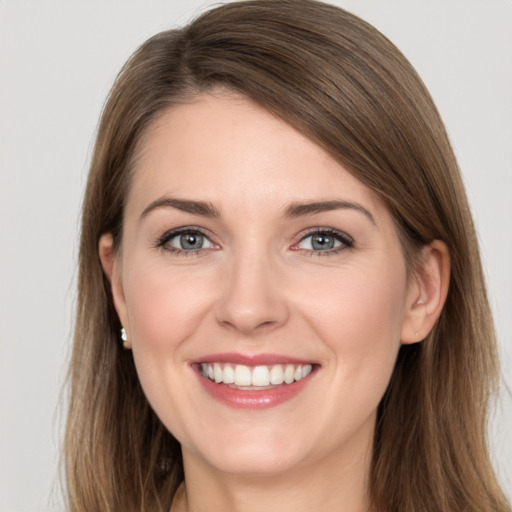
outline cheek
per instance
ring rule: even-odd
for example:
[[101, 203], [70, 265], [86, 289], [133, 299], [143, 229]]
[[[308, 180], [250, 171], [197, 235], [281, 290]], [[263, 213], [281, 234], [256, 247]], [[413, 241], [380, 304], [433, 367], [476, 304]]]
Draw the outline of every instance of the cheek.
[[399, 266], [385, 265], [352, 269], [326, 279], [324, 285], [316, 288], [318, 291], [310, 301], [303, 303], [302, 309], [307, 312], [309, 322], [321, 336], [330, 351], [330, 361], [335, 361], [338, 373], [342, 375], [344, 381], [350, 380], [374, 383], [380, 387], [387, 385], [400, 344], [400, 336], [404, 312], [406, 283], [405, 282], [405, 270]]
[[166, 351], [177, 345], [189, 335], [197, 325], [207, 294], [206, 277], [199, 272], [182, 272], [175, 268], [171, 270], [160, 264], [141, 266], [132, 265], [136, 271], [132, 272], [125, 286], [125, 295], [134, 345], [143, 345], [153, 350]]
[[195, 412], [189, 408], [194, 399], [192, 391], [182, 384], [189, 378], [186, 363], [187, 341], [191, 339], [204, 314], [208, 288], [207, 283], [211, 282], [204, 273], [187, 271], [174, 267], [171, 271], [165, 263], [153, 263], [132, 261], [125, 283], [125, 292], [134, 361], [143, 390], [153, 409], [171, 432], [180, 440], [187, 438], [188, 427], [187, 418]]
[[405, 273], [389, 271], [379, 272], [375, 266], [372, 271], [367, 266], [365, 271], [344, 272], [337, 280], [333, 276], [323, 284], [322, 293], [317, 293], [303, 310], [308, 312], [307, 321], [314, 329], [314, 335], [323, 341], [324, 347], [327, 351], [323, 360], [325, 373], [328, 382], [324, 394], [325, 402], [333, 405], [322, 410], [322, 424], [335, 425], [339, 436], [347, 438], [359, 431], [362, 424], [373, 424], [376, 411], [391, 377], [400, 345], [400, 336], [405, 296]]

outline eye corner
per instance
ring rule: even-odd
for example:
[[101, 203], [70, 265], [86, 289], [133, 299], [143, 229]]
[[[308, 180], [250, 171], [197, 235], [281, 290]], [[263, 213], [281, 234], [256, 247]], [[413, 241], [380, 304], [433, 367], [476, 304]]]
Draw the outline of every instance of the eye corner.
[[208, 234], [202, 229], [195, 226], [184, 226], [167, 231], [157, 238], [153, 244], [155, 248], [163, 250], [167, 253], [173, 254], [179, 256], [188, 256], [201, 255], [205, 254], [209, 251], [217, 250], [221, 248], [220, 244], [213, 241], [212, 236]]
[[354, 239], [347, 234], [334, 228], [321, 227], [317, 227], [301, 233], [299, 240], [292, 245], [290, 249], [295, 252], [303, 251], [309, 256], [314, 256], [333, 255], [345, 250], [350, 249], [354, 247]]

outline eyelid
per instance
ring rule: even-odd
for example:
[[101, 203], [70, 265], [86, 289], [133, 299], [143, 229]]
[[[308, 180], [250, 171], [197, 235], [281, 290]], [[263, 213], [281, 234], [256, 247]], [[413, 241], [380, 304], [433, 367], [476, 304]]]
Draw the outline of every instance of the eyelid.
[[[191, 256], [205, 253], [209, 251], [219, 249], [220, 245], [212, 240], [212, 236], [207, 233], [206, 230], [197, 226], [184, 226], [176, 228], [167, 231], [155, 240], [154, 247], [162, 249], [172, 254]], [[182, 249], [168, 245], [171, 240], [176, 237], [188, 233], [201, 235], [211, 243], [213, 247], [188, 250]]]
[[[222, 248], [205, 229], [197, 226], [183, 226], [176, 228], [170, 229], [156, 239], [154, 243], [154, 247], [162, 249], [172, 254], [190, 256], [202, 254], [206, 254], [210, 251]], [[330, 227], [314, 227], [303, 231], [298, 235], [299, 239], [289, 248], [293, 251], [297, 252], [301, 251], [311, 256], [332, 255], [351, 248], [354, 246], [354, 240], [351, 236], [344, 232]], [[171, 239], [186, 233], [198, 234], [204, 237], [211, 243], [213, 247], [187, 250], [167, 245]], [[317, 234], [325, 234], [334, 238], [340, 243], [338, 246], [330, 249], [323, 250], [305, 249], [297, 246], [302, 242], [309, 237]]]
[[[353, 247], [355, 242], [353, 238], [345, 232], [329, 227], [316, 227], [303, 231], [299, 236], [299, 240], [292, 245], [291, 249], [295, 251], [303, 251], [312, 255], [318, 256], [323, 255], [331, 255]], [[316, 235], [317, 234], [325, 234], [331, 236], [341, 243], [339, 246], [329, 249], [323, 250], [305, 249], [298, 247], [299, 244], [309, 237]]]

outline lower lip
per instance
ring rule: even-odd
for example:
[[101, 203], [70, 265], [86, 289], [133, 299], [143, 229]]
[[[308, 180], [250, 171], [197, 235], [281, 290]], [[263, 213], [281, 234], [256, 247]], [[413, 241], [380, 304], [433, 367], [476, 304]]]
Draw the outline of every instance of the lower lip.
[[315, 369], [308, 376], [298, 381], [291, 384], [286, 384], [263, 390], [243, 390], [232, 388], [225, 384], [218, 384], [205, 377], [198, 370], [196, 372], [203, 387], [210, 396], [220, 402], [233, 408], [240, 409], [266, 409], [274, 407], [286, 402], [294, 398], [308, 385], [313, 374], [316, 373]]

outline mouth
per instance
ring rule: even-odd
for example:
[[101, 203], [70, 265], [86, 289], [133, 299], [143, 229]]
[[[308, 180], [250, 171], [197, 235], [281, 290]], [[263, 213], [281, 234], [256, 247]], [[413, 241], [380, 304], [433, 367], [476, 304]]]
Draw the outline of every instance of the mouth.
[[235, 354], [217, 354], [193, 363], [192, 366], [207, 394], [216, 400], [231, 407], [239, 409], [263, 409], [273, 407], [292, 399], [301, 393], [313, 379], [321, 366], [313, 362], [299, 360], [282, 356], [242, 356]]
[[234, 389], [245, 390], [262, 390], [271, 389], [276, 386], [289, 385], [300, 381], [310, 375], [313, 370], [313, 364], [280, 364], [251, 366], [240, 364], [235, 365], [221, 362], [215, 362], [213, 363], [201, 363], [200, 366], [202, 376], [217, 384], [224, 384]]

